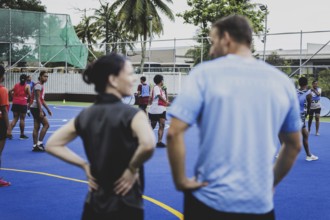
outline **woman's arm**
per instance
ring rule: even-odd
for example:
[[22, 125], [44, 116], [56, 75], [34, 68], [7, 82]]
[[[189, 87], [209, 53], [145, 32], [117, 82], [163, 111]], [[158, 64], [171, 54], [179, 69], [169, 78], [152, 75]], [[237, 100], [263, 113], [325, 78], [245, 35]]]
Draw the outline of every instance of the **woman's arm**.
[[139, 167], [152, 156], [155, 146], [155, 137], [152, 128], [151, 128], [146, 115], [143, 111], [139, 111], [134, 117], [131, 124], [131, 128], [138, 139], [139, 144], [137, 149], [134, 154], [127, 168], [119, 179], [115, 183], [115, 187], [114, 189], [117, 194], [124, 195], [129, 191], [137, 179], [138, 175]]
[[48, 140], [46, 146], [46, 151], [52, 155], [64, 161], [82, 168], [85, 172], [88, 179], [89, 185], [91, 189], [97, 189], [97, 185], [94, 178], [91, 176], [90, 169], [88, 162], [83, 159], [75, 153], [69, 149], [66, 145], [77, 137], [77, 133], [74, 124], [74, 120], [72, 120], [66, 124], [56, 131], [51, 136]]

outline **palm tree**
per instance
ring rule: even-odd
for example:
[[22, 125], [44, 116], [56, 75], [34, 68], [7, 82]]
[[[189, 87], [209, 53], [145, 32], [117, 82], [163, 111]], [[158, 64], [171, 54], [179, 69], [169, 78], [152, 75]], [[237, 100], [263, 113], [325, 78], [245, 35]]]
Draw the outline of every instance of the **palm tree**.
[[131, 35], [117, 18], [115, 11], [115, 6], [108, 3], [103, 3], [99, 0], [100, 4], [101, 5], [99, 9], [95, 10], [95, 15], [92, 17], [97, 20], [95, 24], [97, 27], [96, 33], [97, 33], [99, 39], [103, 39], [101, 43], [105, 43], [106, 51], [107, 54], [111, 52], [119, 52], [126, 53], [126, 46], [132, 49], [132, 44], [122, 44], [117, 42], [123, 42], [132, 41], [133, 39], [132, 35]]
[[88, 45], [89, 50], [93, 51], [92, 43], [93, 44], [97, 43], [96, 42], [96, 33], [95, 35], [97, 28], [95, 22], [93, 21], [93, 17], [90, 16], [88, 17], [85, 16], [81, 22], [76, 26], [74, 26], [74, 28], [78, 37], [82, 42], [83, 43], [87, 43]]
[[[118, 18], [128, 30], [132, 33], [135, 40], [139, 39], [141, 41], [142, 55], [141, 64], [140, 66], [142, 71], [144, 66], [146, 47], [147, 36], [154, 33], [160, 35], [163, 31], [163, 26], [162, 21], [157, 11], [159, 11], [166, 15], [170, 20], [174, 21], [174, 16], [171, 9], [163, 2], [172, 3], [174, 2], [171, 0], [116, 0], [113, 5], [113, 7], [117, 7], [121, 6], [118, 12]], [[148, 20], [148, 16], [152, 16], [152, 28], [150, 27], [150, 23]], [[151, 28], [152, 30], [153, 33], [147, 34]]]

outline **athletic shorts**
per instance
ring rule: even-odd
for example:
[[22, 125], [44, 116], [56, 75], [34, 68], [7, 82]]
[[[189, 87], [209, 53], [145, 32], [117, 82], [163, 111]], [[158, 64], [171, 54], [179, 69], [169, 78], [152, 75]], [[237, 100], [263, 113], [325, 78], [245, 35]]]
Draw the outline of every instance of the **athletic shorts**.
[[27, 113], [27, 105], [12, 104], [11, 110], [12, 112], [21, 113]]
[[139, 104], [139, 108], [145, 111], [146, 111], [147, 105], [148, 104]]
[[2, 117], [0, 120], [0, 140], [2, 140], [6, 139], [7, 131], [7, 129], [5, 121]]
[[194, 197], [190, 191], [184, 193], [184, 214], [185, 220], [200, 220], [202, 215], [204, 217], [201, 219], [212, 220], [216, 219], [231, 220], [274, 220], [275, 218], [274, 210], [271, 210], [270, 212], [262, 214], [244, 213], [240, 213], [224, 212], [216, 210], [206, 205]]
[[312, 115], [316, 114], [320, 114], [321, 112], [321, 108], [316, 108], [318, 109], [310, 109], [309, 114], [309, 115], [313, 116]]
[[[40, 113], [38, 108], [30, 108], [30, 111], [34, 119], [38, 120], [42, 119], [40, 117]], [[46, 116], [45, 112], [43, 110], [43, 115]]]
[[165, 119], [166, 121], [166, 111], [165, 111], [161, 114], [152, 114], [148, 113], [148, 114], [150, 121], [160, 121], [160, 119]]

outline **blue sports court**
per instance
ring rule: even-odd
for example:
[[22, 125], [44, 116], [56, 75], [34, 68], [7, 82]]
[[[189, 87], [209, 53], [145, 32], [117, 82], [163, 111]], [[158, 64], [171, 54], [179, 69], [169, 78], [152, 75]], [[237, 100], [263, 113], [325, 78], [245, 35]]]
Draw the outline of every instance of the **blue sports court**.
[[[80, 219], [87, 190], [87, 186], [83, 171], [76, 167], [67, 164], [45, 153], [32, 152], [32, 136], [33, 122], [32, 118], [26, 117], [26, 134], [30, 139], [20, 141], [18, 123], [13, 131], [14, 140], [7, 140], [3, 155], [1, 175], [13, 184], [9, 187], [0, 188], [0, 214], [2, 220], [22, 220], [61, 219], [65, 220]], [[311, 151], [321, 159], [311, 162], [306, 162], [303, 148], [300, 153], [295, 165], [289, 174], [275, 191], [275, 205], [276, 219], [281, 220], [328, 220], [330, 216], [329, 206], [330, 202], [330, 174], [330, 123], [321, 123], [320, 130], [321, 135], [316, 137], [312, 131], [309, 138]], [[145, 174], [146, 186], [144, 195], [145, 203], [145, 220], [172, 220], [183, 219], [182, 193], [176, 191], [172, 182], [166, 149], [157, 147], [153, 157], [145, 164]], [[50, 134], [69, 120], [73, 118], [81, 111], [82, 107], [60, 106], [51, 105], [54, 117], [48, 117], [50, 124], [50, 128], [45, 140], [47, 140]], [[198, 128], [194, 125], [186, 135], [187, 151], [187, 171], [191, 176], [197, 151], [196, 144], [198, 142]], [[77, 139], [68, 146], [80, 155], [85, 156], [81, 140]], [[10, 112], [10, 120], [13, 113]]]

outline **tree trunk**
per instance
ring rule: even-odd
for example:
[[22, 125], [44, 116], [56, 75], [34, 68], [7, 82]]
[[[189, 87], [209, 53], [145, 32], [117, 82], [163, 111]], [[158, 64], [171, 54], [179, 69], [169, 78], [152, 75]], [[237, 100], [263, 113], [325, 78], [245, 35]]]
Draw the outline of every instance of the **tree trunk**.
[[143, 74], [144, 70], [144, 66], [146, 54], [146, 36], [147, 35], [143, 36], [143, 40], [141, 42], [141, 56], [140, 71], [141, 69], [140, 73]]

